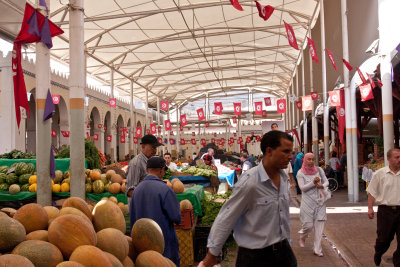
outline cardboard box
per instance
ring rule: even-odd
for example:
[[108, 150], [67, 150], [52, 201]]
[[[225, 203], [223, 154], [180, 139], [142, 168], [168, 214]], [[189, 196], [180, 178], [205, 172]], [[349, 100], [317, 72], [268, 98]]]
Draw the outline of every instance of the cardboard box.
[[180, 262], [180, 266], [183, 267], [189, 266], [194, 264], [194, 260], [193, 239], [193, 229], [187, 229], [189, 230], [181, 229], [176, 229], [179, 245]]

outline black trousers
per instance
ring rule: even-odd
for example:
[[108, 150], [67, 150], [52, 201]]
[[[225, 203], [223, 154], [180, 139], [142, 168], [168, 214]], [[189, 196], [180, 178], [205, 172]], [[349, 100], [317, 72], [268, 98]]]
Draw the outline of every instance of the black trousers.
[[288, 241], [286, 239], [273, 245], [262, 249], [250, 249], [239, 247], [237, 256], [236, 267], [297, 267], [297, 261], [295, 256], [290, 246]]
[[395, 267], [400, 267], [400, 210], [400, 206], [394, 206], [378, 205], [377, 222], [377, 236], [375, 248], [375, 254], [380, 257], [388, 250], [393, 239], [396, 233], [397, 244], [397, 248], [393, 255], [393, 262]]

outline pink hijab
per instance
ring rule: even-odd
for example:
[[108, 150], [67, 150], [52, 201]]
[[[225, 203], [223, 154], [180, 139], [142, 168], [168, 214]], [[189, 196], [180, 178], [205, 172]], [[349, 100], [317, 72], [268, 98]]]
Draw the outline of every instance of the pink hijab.
[[309, 166], [307, 166], [307, 160], [312, 156], [314, 156], [313, 153], [306, 153], [304, 157], [304, 158], [302, 166], [300, 170], [306, 175], [313, 175], [317, 173], [318, 171], [318, 167], [315, 166], [315, 165], [311, 167]]

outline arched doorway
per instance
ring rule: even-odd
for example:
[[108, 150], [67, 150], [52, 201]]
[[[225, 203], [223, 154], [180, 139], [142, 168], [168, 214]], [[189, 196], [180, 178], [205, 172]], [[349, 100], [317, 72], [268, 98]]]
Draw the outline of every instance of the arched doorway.
[[97, 140], [93, 140], [95, 145], [98, 149], [103, 150], [101, 143], [104, 138], [102, 134], [102, 129], [98, 127], [101, 122], [100, 113], [97, 107], [93, 107], [90, 114], [90, 136], [93, 136], [93, 138], [95, 133], [97, 136]]

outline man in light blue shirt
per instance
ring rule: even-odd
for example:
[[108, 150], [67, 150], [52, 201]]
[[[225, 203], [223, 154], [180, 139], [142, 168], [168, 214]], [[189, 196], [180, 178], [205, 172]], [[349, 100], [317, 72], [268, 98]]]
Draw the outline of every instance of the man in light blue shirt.
[[297, 261], [288, 241], [290, 237], [289, 216], [289, 198], [288, 177], [283, 170], [287, 167], [290, 160], [293, 147], [293, 137], [281, 131], [270, 131], [264, 135], [261, 141], [261, 149], [263, 153], [263, 158], [261, 163], [244, 174], [235, 185], [233, 193], [230, 198], [221, 209], [211, 229], [207, 244], [208, 252], [203, 261], [204, 266], [209, 267], [217, 265], [217, 258], [231, 231], [239, 247], [236, 266], [241, 267], [297, 267]]

